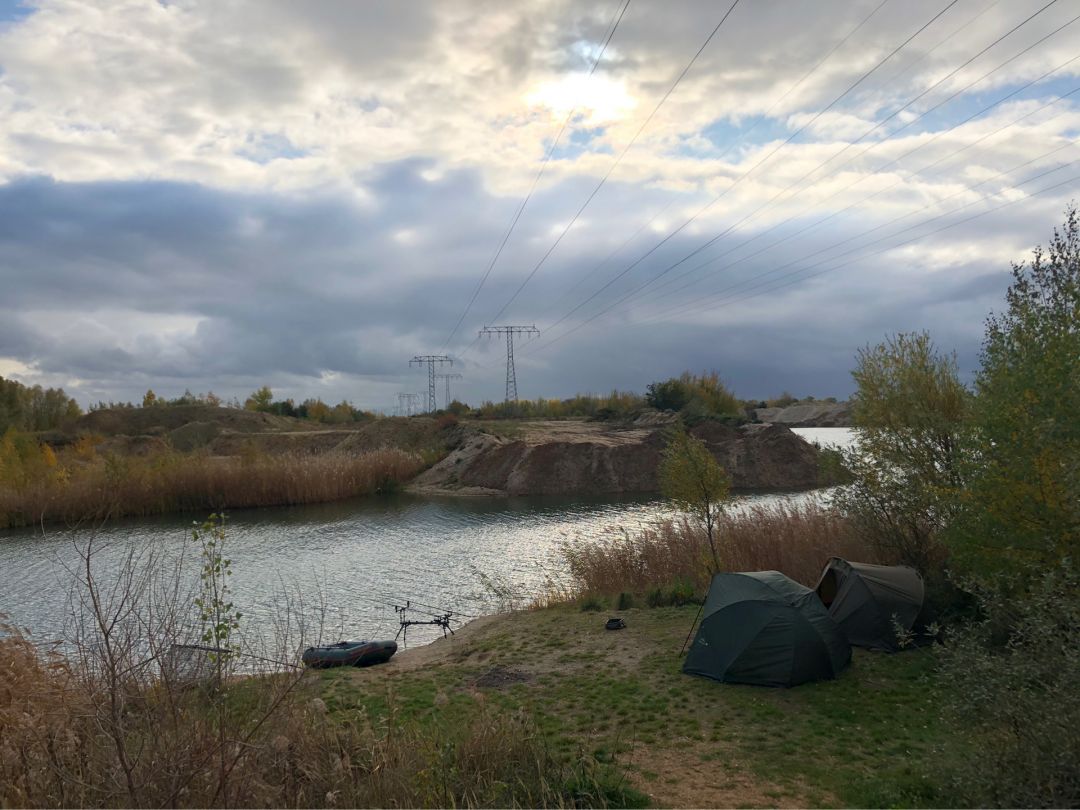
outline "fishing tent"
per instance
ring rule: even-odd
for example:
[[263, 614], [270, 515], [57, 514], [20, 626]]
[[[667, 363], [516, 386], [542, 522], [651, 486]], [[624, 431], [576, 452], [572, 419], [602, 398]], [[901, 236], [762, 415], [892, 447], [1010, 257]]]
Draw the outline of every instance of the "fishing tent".
[[814, 592], [776, 571], [745, 572], [714, 575], [702, 612], [702, 620], [683, 666], [684, 672], [727, 682], [787, 687], [814, 680], [834, 678], [850, 663], [851, 647]]
[[829, 560], [815, 590], [834, 621], [842, 628], [852, 645], [893, 652], [900, 649], [897, 638], [897, 624], [905, 630], [911, 630], [922, 607], [924, 596], [924, 584], [918, 572], [908, 566], [885, 566], [850, 562], [834, 556]]

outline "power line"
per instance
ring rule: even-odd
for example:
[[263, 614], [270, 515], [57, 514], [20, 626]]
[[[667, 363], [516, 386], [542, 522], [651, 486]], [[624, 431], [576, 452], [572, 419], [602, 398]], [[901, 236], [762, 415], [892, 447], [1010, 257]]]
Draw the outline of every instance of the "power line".
[[[531, 198], [562, 136], [577, 110], [579, 106], [575, 105], [568, 114], [550, 145], [526, 195], [519, 205], [497, 249], [474, 291], [465, 309], [443, 344], [443, 349], [448, 345], [464, 321], [500, 257], [524, 210]], [[594, 74], [631, 1], [625, 0], [620, 11], [617, 6], [617, 17], [613, 17], [613, 23], [609, 23], [609, 30], [588, 74], [589, 79]]]
[[[1048, 107], [1079, 92], [1080, 88], [1075, 88], [1051, 101], [941, 158], [873, 193], [753, 253], [747, 255], [729, 264], [727, 268], [754, 257], [821, 225], [853, 208], [857, 207], [936, 166]], [[942, 131], [896, 158], [855, 180], [822, 200], [813, 203], [813, 207], [819, 207], [930, 145], [945, 135], [954, 131], [1079, 59], [1078, 55], [1034, 79], [947, 129]], [[804, 210], [777, 223], [717, 255], [684, 272], [672, 277], [658, 287], [661, 289], [689, 276], [729, 254], [796, 219], [809, 209]], [[707, 276], [696, 279], [663, 294], [656, 300], [662, 300], [706, 280]], [[642, 289], [647, 285], [642, 285], [637, 291]], [[621, 301], [629, 300], [629, 296]]]
[[[555, 342], [571, 334], [602, 315], [636, 296], [668, 273], [694, 256], [699, 254], [714, 244], [721, 238], [729, 233], [736, 227], [751, 218], [773, 202], [782, 194], [789, 190], [819, 168], [824, 165], [824, 162], [801, 178], [783, 189], [756, 209], [709, 240], [685, 256], [674, 263], [668, 266], [662, 271], [631, 290], [609, 305], [588, 318], [577, 326], [543, 344], [537, 349], [546, 348]], [[851, 185], [854, 185], [881, 171], [888, 166], [894, 165], [896, 163], [919, 149], [923, 148], [935, 140], [948, 132], [952, 131], [1010, 98], [1025, 90], [1041, 80], [1063, 68], [1079, 57], [1074, 57], [1061, 65], [1033, 80], [1022, 87], [1013, 91], [1006, 96], [996, 101], [992, 104], [969, 116], [968, 118], [948, 129], [938, 133], [928, 141], [923, 143], [909, 151], [900, 157], [870, 173]], [[1076, 22], [1080, 18], [1080, 14], [1045, 36], [1036, 42], [1026, 47], [1020, 52], [967, 85], [964, 89], [968, 89], [986, 78], [1009, 63], [1066, 27]], [[595, 294], [584, 301], [550, 327], [548, 327], [549, 331], [555, 326], [564, 321], [583, 306], [597, 296]], [[864, 152], [876, 147], [892, 138], [899, 130], [897, 130], [881, 141], [877, 142]], [[932, 111], [942, 105], [938, 103], [935, 107], [919, 116], [916, 121], [924, 117]], [[627, 269], [605, 286], [608, 286], [629, 271], [632, 267]], [[698, 266], [695, 270], [700, 268], [721, 257], [716, 257]], [[694, 270], [678, 275], [674, 280], [677, 280], [690, 274]], [[951, 96], [950, 100], [964, 90], [961, 90]], [[670, 239], [674, 232], [664, 239]]]
[[[991, 177], [969, 188], [962, 189], [947, 197], [925, 206], [921, 209], [895, 218], [859, 234], [850, 237], [774, 268], [769, 271], [733, 284], [709, 294], [710, 302], [699, 299], [688, 305], [684, 303], [648, 317], [646, 321], [662, 320], [671, 316], [691, 313], [714, 306], [710, 301], [723, 294], [746, 286], [749, 282], [765, 278], [815, 256], [832, 251], [839, 247], [922, 212], [960, 194], [971, 191], [980, 186], [1025, 167], [1075, 144], [1069, 142]], [[990, 192], [973, 201], [954, 209], [852, 249], [836, 256], [820, 260], [809, 269], [865, 249], [959, 212], [994, 196], [994, 192]], [[1050, 169], [1043, 171], [1012, 187], [1016, 189], [1049, 175], [1063, 170], [1076, 163], [1075, 159]], [[764, 282], [749, 288], [754, 289], [771, 282]]]
[[[818, 61], [780, 96], [774, 100], [770, 106], [746, 132], [740, 134], [717, 159], [722, 160], [735, 146], [746, 141], [750, 134], [793, 92], [824, 65], [832, 55], [850, 40], [852, 36], [865, 26], [886, 4], [890, 0], [883, 0], [867, 15], [863, 18]], [[580, 278], [554, 305], [555, 310], [577, 289], [603, 267], [609, 261], [631, 243], [658, 218], [671, 207], [675, 200], [674, 195], [666, 205], [605, 258]], [[996, 0], [991, 5], [986, 7], [975, 19], [984, 14], [1001, 0]]]
[[[698, 50], [676, 78], [660, 100], [636, 131], [634, 135], [607, 170], [601, 179], [553, 243], [494, 317], [492, 321], [497, 321], [536, 274], [598, 193], [652, 119], [674, 91], [699, 57], [718, 32], [740, 1], [735, 0]], [[953, 4], [959, 0], [952, 0]]]
[[896, 249], [956, 227], [1011, 206], [1068, 185], [1080, 184], [1080, 174], [1030, 194], [1023, 198], [1008, 201], [1002, 204], [959, 221], [898, 244], [889, 246], [865, 256], [857, 256], [840, 264], [800, 278], [792, 278], [813, 268], [804, 268], [785, 275], [780, 280], [787, 278], [791, 280], [746, 296], [725, 302], [715, 308], [721, 308], [753, 298], [842, 268], [858, 261]]
[[[576, 306], [548, 328], [549, 331], [562, 323], [637, 266], [661, 247], [681, 232], [779, 151], [789, 144], [890, 60], [902, 49], [955, 5], [958, 0], [952, 0], [946, 6], [906, 39], [873, 67], [866, 72], [784, 141], [771, 150], [705, 206], [666, 236], [644, 254], [625, 268], [602, 287]], [[711, 244], [707, 243], [698, 252]]]
[[722, 159], [739, 143], [744, 142], [749, 135], [753, 132], [762, 121], [768, 119], [773, 111], [793, 92], [800, 86], [814, 73], [859, 30], [866, 25], [889, 0], [883, 0], [838, 42], [809, 70], [794, 84], [789, 87], [781, 96], [774, 100], [768, 109], [758, 117], [757, 121], [744, 133], [740, 133], [739, 139], [731, 144], [724, 152], [719, 155], [718, 159]]

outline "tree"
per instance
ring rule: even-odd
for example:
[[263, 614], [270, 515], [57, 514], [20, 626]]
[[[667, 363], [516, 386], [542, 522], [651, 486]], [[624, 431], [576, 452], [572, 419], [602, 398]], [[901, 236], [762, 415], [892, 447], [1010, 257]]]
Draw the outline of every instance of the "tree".
[[273, 394], [269, 387], [264, 385], [256, 391], [246, 400], [244, 405], [245, 409], [264, 412], [269, 412], [273, 402]]
[[853, 376], [858, 388], [852, 400], [853, 421], [860, 433], [856, 446], [845, 454], [844, 461], [854, 480], [839, 494], [838, 502], [872, 542], [896, 554], [903, 562], [926, 574], [943, 556], [940, 534], [954, 513], [961, 482], [960, 464], [961, 440], [971, 397], [959, 379], [955, 356], [939, 353], [927, 333], [902, 333], [859, 351]]
[[659, 469], [660, 482], [663, 495], [682, 510], [688, 513], [705, 529], [712, 557], [713, 568], [711, 573], [719, 572], [720, 564], [715, 539], [715, 527], [730, 491], [730, 479], [702, 441], [691, 436], [680, 426], [675, 428], [664, 451]]
[[158, 397], [152, 389], [148, 389], [143, 398], [142, 403], [143, 408], [155, 407], [159, 402]]
[[1006, 311], [987, 319], [980, 369], [975, 381], [974, 428], [970, 436], [969, 470], [962, 511], [950, 540], [970, 573], [984, 575], [1047, 566], [1063, 558], [1080, 556], [1080, 224], [1076, 208], [1068, 209], [1063, 230], [1055, 230], [1048, 249], [1036, 248], [1029, 263], [1013, 264]]
[[81, 409], [75, 401], [66, 395], [63, 389], [43, 388], [38, 385], [28, 387], [14, 380], [8, 380], [0, 376], [0, 433], [11, 427], [24, 431], [41, 431], [57, 428], [63, 423], [81, 415]]

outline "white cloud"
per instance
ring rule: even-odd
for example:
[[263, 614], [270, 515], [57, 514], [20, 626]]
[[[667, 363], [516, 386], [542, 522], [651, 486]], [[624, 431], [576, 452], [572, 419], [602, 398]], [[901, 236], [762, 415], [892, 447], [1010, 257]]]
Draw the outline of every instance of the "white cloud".
[[[0, 274], [17, 281], [7, 300], [24, 321], [33, 312], [37, 338], [18, 343], [0, 327], [0, 353], [29, 368], [86, 379], [134, 364], [140, 374], [193, 374], [231, 340], [248, 366], [292, 380], [321, 379], [326, 387], [393, 372], [326, 348], [360, 338], [334, 319], [311, 317], [267, 364], [258, 361], [258, 306], [289, 321], [300, 309], [363, 302], [368, 321], [357, 326], [367, 338], [407, 353], [442, 343], [469, 297], [567, 112], [579, 110], [464, 329], [468, 343], [475, 324], [498, 309], [602, 177], [720, 16], [714, 3], [632, 4], [594, 77], [586, 77], [614, 9], [558, 0], [521, 4], [466, 0], [421, 4], [331, 4], [41, 0], [35, 13], [0, 31], [0, 184], [31, 184], [40, 219], [0, 232]], [[1080, 24], [1070, 27], [991, 75], [923, 122], [887, 135], [1071, 18], [1071, 9], [1052, 7], [855, 147], [840, 150], [1043, 5], [1032, 0], [975, 7], [960, 3], [824, 115], [815, 115], [941, 8], [930, 0], [887, 5], [794, 92], [787, 91], [876, 5], [876, 1], [740, 4], [509, 314], [551, 323], [719, 195], [719, 201], [595, 301], [597, 309], [718, 234], [726, 234], [701, 257], [724, 256], [664, 305], [707, 303], [728, 274], [747, 279], [807, 254], [926, 208], [900, 227], [981, 199], [1024, 199], [1016, 211], [853, 266], [868, 312], [850, 320], [852, 346], [908, 288], [930, 282], [907, 271], [918, 260], [952, 283], [958, 266], [973, 279], [1043, 238], [1073, 189], [1028, 202], [1022, 180], [1079, 154], [1069, 149], [1038, 157], [1075, 140], [1080, 120], [1076, 97], [1013, 123], [1069, 88], [1080, 74], [1078, 60], [1032, 97], [1014, 99], [949, 133], [952, 124], [1076, 54]], [[841, 271], [724, 309], [724, 319], [694, 315], [683, 325], [824, 329], [851, 310], [814, 297], [849, 276]], [[202, 189], [189, 200], [150, 198], [184, 223], [153, 223], [134, 199], [160, 184]], [[70, 211], [62, 198], [79, 183], [101, 190], [88, 195], [116, 212]], [[644, 230], [573, 294], [574, 285], [643, 226]], [[89, 334], [81, 353], [58, 351], [63, 334]], [[798, 128], [814, 121], [798, 138], [754, 168]], [[613, 338], [624, 326], [617, 309], [605, 323]], [[113, 303], [95, 297], [120, 276]], [[798, 303], [802, 295], [818, 302], [812, 318]], [[912, 304], [929, 313], [930, 293]], [[427, 297], [433, 283], [443, 285], [434, 304]]]

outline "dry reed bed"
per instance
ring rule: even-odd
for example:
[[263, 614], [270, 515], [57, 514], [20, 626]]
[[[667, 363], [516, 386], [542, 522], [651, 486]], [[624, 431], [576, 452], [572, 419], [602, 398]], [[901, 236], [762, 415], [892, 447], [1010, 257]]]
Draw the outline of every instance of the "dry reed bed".
[[302, 678], [287, 675], [246, 679], [229, 687], [229, 696], [204, 688], [182, 689], [161, 680], [133, 676], [130, 670], [111, 680], [107, 670], [92, 672], [77, 659], [45, 658], [12, 628], [0, 625], [0, 807], [128, 806], [137, 807], [279, 806], [283, 807], [564, 806], [577, 800], [602, 807], [605, 793], [591, 773], [553, 759], [527, 717], [484, 710], [459, 729], [399, 725], [393, 716], [373, 724], [362, 712], [345, 718], [330, 716], [321, 701], [310, 699]]
[[[716, 531], [723, 569], [730, 571], [776, 570], [812, 588], [830, 556], [839, 556], [864, 562], [891, 562], [867, 542], [841, 513], [816, 504], [800, 505], [758, 506], [741, 513], [724, 514]], [[623, 532], [600, 541], [580, 541], [563, 546], [571, 581], [570, 591], [574, 596], [595, 595], [611, 596], [624, 592], [639, 593], [680, 583], [689, 583], [699, 595], [708, 588], [710, 556], [705, 532], [683, 520], [671, 520], [635, 535]]]
[[201, 453], [186, 454], [172, 453], [149, 457], [111, 457], [68, 469], [65, 475], [38, 480], [22, 488], [0, 487], [0, 527], [60, 521], [76, 521], [94, 517], [140, 516], [172, 512], [209, 512], [223, 509], [327, 502], [394, 489], [425, 467], [421, 456], [390, 448], [359, 454], [330, 453], [220, 458]]

